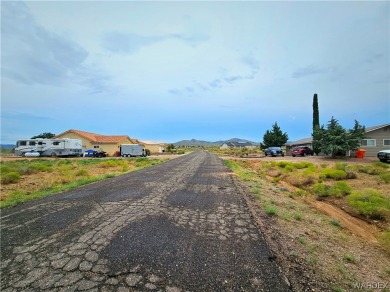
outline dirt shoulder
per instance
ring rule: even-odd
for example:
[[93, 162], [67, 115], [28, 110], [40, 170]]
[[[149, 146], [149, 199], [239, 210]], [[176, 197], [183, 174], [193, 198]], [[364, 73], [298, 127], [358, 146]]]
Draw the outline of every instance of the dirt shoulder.
[[[290, 282], [293, 291], [390, 291], [390, 255], [378, 244], [376, 226], [353, 216], [337, 206], [327, 202], [313, 200], [307, 196], [299, 196], [295, 194], [294, 187], [282, 182], [275, 182], [272, 178], [258, 177], [253, 180], [240, 180], [236, 174], [234, 176], [245, 197], [250, 210], [275, 256], [274, 259], [283, 271]], [[315, 163], [334, 163], [335, 160], [318, 157], [278, 157], [270, 158], [249, 158], [251, 159], [303, 161], [309, 161]], [[347, 158], [340, 162], [363, 164], [378, 161], [375, 159], [351, 159]], [[240, 161], [249, 159], [241, 157]]]

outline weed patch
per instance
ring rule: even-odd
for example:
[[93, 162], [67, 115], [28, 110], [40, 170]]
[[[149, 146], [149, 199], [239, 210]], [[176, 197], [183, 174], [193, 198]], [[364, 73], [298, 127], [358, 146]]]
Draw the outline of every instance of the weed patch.
[[389, 184], [390, 182], [390, 174], [388, 171], [387, 173], [383, 173], [378, 176], [386, 183]]
[[346, 178], [347, 176], [346, 172], [344, 170], [325, 168], [327, 169], [322, 170], [320, 174], [320, 178], [327, 178], [337, 180], [341, 180]]
[[17, 172], [9, 172], [1, 176], [1, 183], [5, 184], [9, 184], [18, 182], [20, 179], [20, 174]]
[[390, 198], [386, 197], [379, 191], [370, 189], [365, 190], [357, 191], [348, 196], [347, 199], [348, 204], [356, 210], [360, 214], [373, 219], [383, 219], [390, 214]]

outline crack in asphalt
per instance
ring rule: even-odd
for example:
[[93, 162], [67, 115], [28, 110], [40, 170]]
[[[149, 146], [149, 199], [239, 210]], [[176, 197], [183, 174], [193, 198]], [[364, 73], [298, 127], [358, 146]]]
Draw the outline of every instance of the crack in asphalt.
[[154, 167], [78, 188], [74, 190], [6, 210], [1, 214], [1, 291], [207, 291], [288, 291], [289, 287], [275, 263], [268, 261], [272, 256], [258, 228], [252, 219], [247, 207], [221, 160], [216, 156], [201, 150]]

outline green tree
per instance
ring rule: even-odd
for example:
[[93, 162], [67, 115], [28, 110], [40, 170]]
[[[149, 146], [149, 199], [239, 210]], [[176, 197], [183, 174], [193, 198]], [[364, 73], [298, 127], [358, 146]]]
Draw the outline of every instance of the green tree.
[[175, 149], [175, 146], [173, 144], [169, 144], [168, 146], [167, 144], [167, 151], [169, 152], [173, 152], [173, 149]]
[[31, 137], [31, 139], [43, 138], [44, 139], [50, 139], [56, 136], [55, 135], [55, 134], [48, 132], [44, 132], [46, 133], [42, 133], [36, 136]]
[[278, 146], [280, 147], [284, 145], [288, 141], [288, 137], [287, 133], [283, 133], [277, 123], [276, 121], [272, 126], [272, 130], [267, 130], [263, 137], [263, 143], [261, 144], [262, 148], [265, 148], [274, 146]]
[[332, 119], [328, 122], [326, 130], [323, 125], [321, 128], [317, 128], [315, 132], [315, 136], [312, 141], [317, 140], [314, 142], [319, 143], [321, 152], [327, 155], [334, 157], [342, 155], [345, 155], [347, 151], [351, 150], [353, 151], [358, 149], [365, 132], [365, 127], [360, 125], [355, 119], [355, 124], [353, 129], [347, 130], [342, 127], [333, 116]]
[[320, 126], [319, 117], [318, 97], [318, 96], [316, 95], [318, 94], [314, 94], [313, 99], [313, 133], [315, 129]]
[[320, 128], [319, 115], [318, 98], [317, 94], [314, 94], [313, 99], [313, 133], [312, 131], [313, 140], [312, 145], [314, 153], [317, 155], [320, 153], [320, 148], [321, 146], [316, 138], [319, 134], [318, 132]]

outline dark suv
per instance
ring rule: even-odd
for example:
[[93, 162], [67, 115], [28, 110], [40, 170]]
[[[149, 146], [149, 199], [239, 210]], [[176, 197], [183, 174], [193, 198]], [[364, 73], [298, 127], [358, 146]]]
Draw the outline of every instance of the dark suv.
[[280, 156], [284, 156], [284, 154], [283, 150], [279, 147], [269, 147], [264, 150], [265, 157], [266, 156], [271, 155], [272, 157], [280, 155]]
[[313, 155], [314, 153], [312, 149], [306, 146], [297, 146], [299, 147], [294, 147], [291, 149], [291, 153], [294, 158], [297, 155], [303, 156], [308, 155]]

